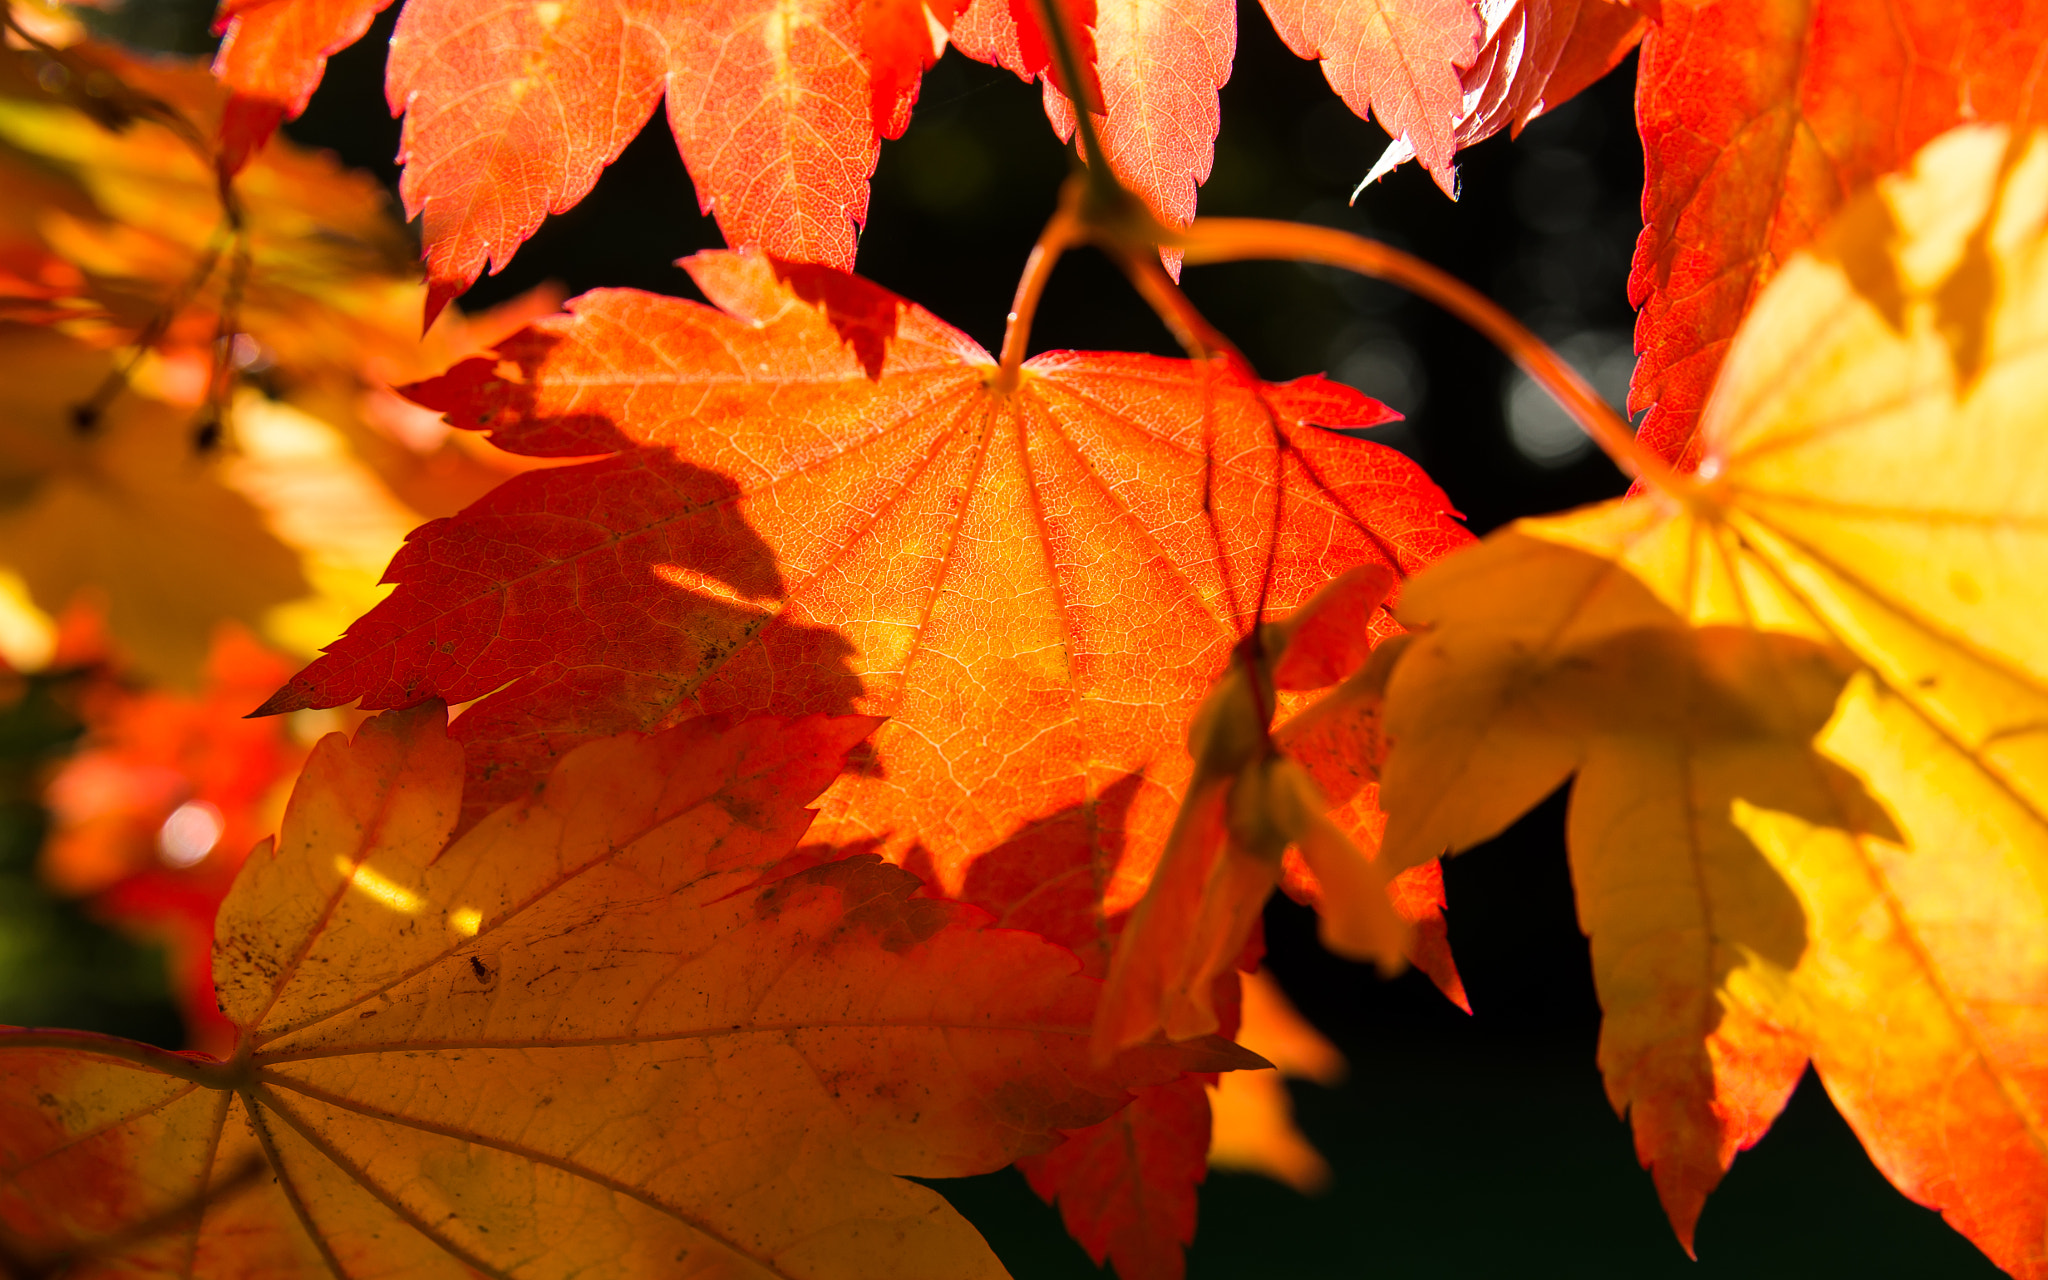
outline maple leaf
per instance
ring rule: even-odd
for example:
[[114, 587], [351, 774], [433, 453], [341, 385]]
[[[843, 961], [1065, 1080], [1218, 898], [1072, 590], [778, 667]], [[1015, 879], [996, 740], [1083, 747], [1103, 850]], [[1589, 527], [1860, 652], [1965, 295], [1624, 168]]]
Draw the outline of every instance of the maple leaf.
[[304, 110], [324, 74], [327, 58], [358, 40], [391, 0], [221, 0], [214, 22], [215, 31], [223, 36], [211, 70], [235, 94], [224, 110], [221, 126], [222, 162], [228, 173], [239, 172], [283, 120], [298, 117]]
[[[1532, 118], [1560, 105], [1612, 69], [1641, 40], [1647, 21], [1640, 12], [1617, 0], [1508, 0], [1476, 6], [1485, 27], [1477, 57], [1457, 70], [1464, 97], [1452, 125], [1455, 146], [1462, 150], [1507, 128], [1515, 137]], [[1374, 164], [1353, 195], [1417, 155], [1413, 142], [1405, 136], [1397, 137]], [[1447, 166], [1430, 170], [1447, 192], [1456, 192], [1455, 172]]]
[[915, 896], [915, 878], [864, 856], [822, 865], [785, 859], [811, 816], [804, 808], [873, 721], [860, 717], [688, 725], [654, 738], [597, 741], [566, 757], [542, 789], [449, 844], [464, 768], [437, 706], [389, 715], [314, 749], [275, 847], [253, 853], [221, 912], [216, 973], [223, 1008], [243, 1032], [237, 1055], [221, 1063], [80, 1033], [1, 1032], [0, 1138], [8, 1155], [0, 1208], [14, 1258], [96, 1257], [140, 1267], [178, 1258], [204, 1275], [579, 1270], [639, 1276], [742, 1267], [787, 1276], [1002, 1274], [983, 1242], [935, 1193], [890, 1175], [946, 1176], [990, 1169], [1120, 1105], [1125, 1086], [1255, 1061], [1230, 1045], [1144, 1050], [1105, 1074], [1085, 1067], [1083, 1037], [1096, 988], [1061, 950], [1021, 932], [988, 930], [973, 909]]
[[1850, 203], [1811, 251], [1788, 262], [1745, 322], [1702, 419], [1700, 478], [1642, 498], [1515, 526], [1409, 585], [1402, 617], [1425, 630], [1400, 657], [1387, 688], [1384, 857], [1399, 865], [1482, 840], [1577, 771], [1567, 838], [1603, 1005], [1602, 1066], [1683, 1239], [1729, 1160], [1768, 1127], [1810, 1056], [1833, 1100], [1885, 1175], [2016, 1275], [2048, 1275], [2048, 1136], [2040, 1127], [2041, 988], [2048, 980], [2048, 659], [2038, 621], [2048, 610], [2048, 510], [2040, 412], [2048, 362], [2048, 136], [1969, 126], [1930, 144], [1907, 173]]
[[[1141, 356], [1050, 353], [1028, 362], [1016, 393], [992, 390], [993, 361], [961, 333], [867, 282], [827, 270], [720, 252], [685, 264], [720, 309], [627, 291], [604, 291], [413, 393], [516, 454], [603, 459], [517, 477], [455, 519], [417, 530], [387, 575], [398, 589], [265, 706], [268, 712], [362, 700], [365, 707], [479, 698], [455, 730], [494, 761], [473, 777], [472, 807], [516, 795], [574, 740], [719, 711], [857, 711], [893, 717], [873, 738], [873, 760], [826, 795], [818, 835], [827, 842], [870, 840], [892, 861], [916, 855], [948, 895], [960, 894], [979, 854], [1015, 838], [1038, 850], [1040, 872], [1079, 880], [1069, 904], [1085, 923], [1127, 909], [1141, 893], [1187, 771], [1177, 738], [1269, 583], [1271, 608], [1288, 608], [1339, 571], [1368, 562], [1411, 570], [1467, 539], [1436, 488], [1399, 453], [1305, 425], [1379, 422], [1388, 411], [1353, 390], [1317, 379], [1256, 389], [1213, 367]], [[1115, 830], [1090, 829], [1111, 788], [1128, 788]], [[1038, 921], [1029, 926], [1065, 938], [1100, 926]]]
[[[1074, 949], [1096, 975], [1105, 971], [1116, 918], [1142, 894], [1186, 769], [1176, 739], [1252, 605], [1271, 521], [1272, 425], [1249, 390], [1204, 367], [1143, 357], [1054, 354], [1032, 361], [1017, 394], [992, 392], [993, 362], [964, 336], [864, 281], [749, 255], [703, 255], [687, 264], [724, 314], [690, 303], [610, 291], [414, 393], [516, 453], [613, 458], [517, 479], [452, 522], [422, 529], [390, 571], [399, 590], [268, 707], [484, 696], [455, 730], [494, 766], [473, 776], [471, 806], [517, 794], [554, 753], [605, 727], [652, 727], [707, 710], [861, 710], [895, 717], [873, 740], [874, 759], [825, 798], [820, 839], [875, 848], [960, 898]], [[1386, 410], [1345, 388], [1315, 380], [1264, 390], [1289, 441], [1283, 529], [1271, 589], [1279, 607], [1358, 561], [1419, 563], [1464, 539], [1436, 490], [1399, 455], [1301, 425], [1379, 421]], [[1217, 525], [1203, 517], [1204, 476], [1213, 476]], [[1144, 1191], [1176, 1194], [1163, 1174]]]
[[1462, 112], [1465, 92], [1459, 75], [1479, 56], [1484, 28], [1473, 0], [1262, 0], [1278, 34], [1297, 56], [1320, 61], [1327, 80], [1359, 117], [1376, 116], [1395, 141], [1406, 141], [1446, 194], [1456, 195], [1452, 159], [1458, 143], [1452, 124]]
[[850, 268], [880, 141], [869, 111], [875, 95], [904, 98], [901, 70], [875, 84], [861, 55], [864, 39], [901, 47], [877, 27], [864, 38], [859, 6], [820, 0], [790, 5], [744, 0], [681, 7], [662, 0], [570, 0], [544, 6], [490, 4], [474, 0], [415, 0], [402, 11], [391, 45], [386, 92], [395, 113], [405, 111], [400, 188], [409, 214], [421, 218], [429, 275], [429, 319], [489, 266], [499, 270], [542, 220], [577, 203], [644, 124], [666, 92], [669, 123], [705, 211], [714, 213], [730, 243]]
[[1644, 43], [1638, 72], [1637, 121], [1645, 146], [1644, 222], [1629, 277], [1639, 359], [1629, 399], [1631, 412], [1648, 412], [1638, 431], [1645, 444], [1688, 469], [1701, 457], [1694, 427], [1740, 320], [1788, 256], [1803, 247], [1851, 193], [1903, 164], [1924, 143], [1960, 122], [2030, 119], [2038, 109], [2039, 52], [2048, 42], [2048, 5], [2036, 0], [2007, 0], [1959, 5], [1940, 0], [1669, 0]]

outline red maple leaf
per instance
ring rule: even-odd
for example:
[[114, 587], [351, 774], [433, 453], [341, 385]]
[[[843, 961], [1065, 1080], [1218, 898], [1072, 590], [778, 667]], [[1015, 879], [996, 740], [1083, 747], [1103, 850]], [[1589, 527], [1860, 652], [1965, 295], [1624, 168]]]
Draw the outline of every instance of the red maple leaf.
[[2024, 119], [2034, 112], [2048, 52], [2048, 4], [2038, 0], [1886, 0], [1666, 0], [1641, 55], [1636, 112], [1646, 154], [1645, 219], [1631, 271], [1630, 298], [1641, 309], [1635, 332], [1639, 361], [1630, 395], [1631, 411], [1649, 411], [1639, 430], [1644, 443], [1688, 469], [1698, 464], [1694, 425], [1740, 320], [1786, 258], [1805, 244], [1849, 195], [1902, 164], [1924, 143], [1960, 122]]
[[328, 57], [356, 41], [391, 0], [221, 0], [213, 25], [223, 38], [213, 65], [214, 74], [234, 92], [221, 125], [223, 163], [230, 173], [239, 171], [282, 121], [301, 115], [324, 74]]

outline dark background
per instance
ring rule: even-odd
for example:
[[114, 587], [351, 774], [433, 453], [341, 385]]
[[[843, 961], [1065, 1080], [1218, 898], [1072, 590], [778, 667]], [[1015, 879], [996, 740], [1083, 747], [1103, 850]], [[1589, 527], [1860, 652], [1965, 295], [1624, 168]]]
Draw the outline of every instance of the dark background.
[[[1293, 1086], [1300, 1124], [1336, 1169], [1333, 1189], [1312, 1200], [1254, 1175], [1214, 1174], [1204, 1188], [1190, 1277], [1491, 1276], [1995, 1276], [1978, 1251], [1883, 1182], [1810, 1074], [1766, 1140], [1738, 1161], [1699, 1224], [1697, 1264], [1679, 1249], [1594, 1067], [1599, 1014], [1564, 860], [1561, 794], [1492, 843], [1447, 863], [1451, 935], [1476, 1014], [1458, 1013], [1418, 974], [1388, 983], [1319, 949], [1310, 913], [1278, 898], [1266, 913], [1271, 966], [1305, 1014], [1349, 1055], [1353, 1074], [1343, 1087]], [[1632, 314], [1624, 293], [1643, 166], [1630, 112], [1634, 61], [1512, 141], [1502, 135], [1462, 154], [1461, 200], [1451, 203], [1414, 164], [1346, 203], [1386, 136], [1349, 113], [1313, 66], [1290, 55], [1255, 4], [1245, 4], [1213, 176], [1200, 199], [1204, 213], [1293, 218], [1357, 230], [1418, 254], [1485, 290], [1563, 350], [1615, 401], [1625, 388]], [[1328, 371], [1406, 412], [1407, 422], [1368, 433], [1419, 458], [1481, 534], [1510, 519], [1620, 493], [1623, 481], [1490, 346], [1447, 316], [1386, 286], [1293, 265], [1249, 264], [1190, 270], [1187, 291], [1269, 378]], [[926, 80], [909, 134], [884, 147], [858, 269], [965, 329], [993, 352], [1021, 267], [1070, 163], [1044, 121], [1037, 89], [950, 52]], [[89, 1026], [174, 1045], [180, 1037], [155, 958], [47, 897], [32, 877], [42, 823], [30, 771], [73, 732], [58, 701], [35, 689], [0, 718], [0, 1023]], [[550, 220], [502, 274], [479, 283], [464, 305], [487, 305], [548, 279], [575, 291], [616, 284], [690, 295], [675, 258], [719, 243], [658, 116], [578, 208]], [[288, 132], [394, 181], [397, 127], [382, 108], [381, 73], [393, 14], [338, 58], [308, 113]], [[1034, 346], [1175, 351], [1164, 329], [1092, 251], [1062, 262], [1034, 330]], [[978, 1225], [1019, 1280], [1099, 1275], [1017, 1174], [935, 1183]], [[139, 0], [107, 21], [134, 43], [204, 53], [208, 0]]]

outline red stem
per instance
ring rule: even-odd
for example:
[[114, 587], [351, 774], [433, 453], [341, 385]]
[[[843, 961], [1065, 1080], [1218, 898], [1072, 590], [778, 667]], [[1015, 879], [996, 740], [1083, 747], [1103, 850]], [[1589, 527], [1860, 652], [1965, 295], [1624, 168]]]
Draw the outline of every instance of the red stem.
[[1321, 263], [1394, 283], [1431, 300], [1475, 327], [1556, 398], [1563, 408], [1621, 469], [1670, 496], [1683, 496], [1693, 485], [1637, 440], [1631, 428], [1568, 363], [1526, 327], [1471, 287], [1425, 262], [1389, 246], [1334, 229], [1259, 219], [1198, 219], [1172, 242], [1184, 249], [1187, 265], [1265, 258]]

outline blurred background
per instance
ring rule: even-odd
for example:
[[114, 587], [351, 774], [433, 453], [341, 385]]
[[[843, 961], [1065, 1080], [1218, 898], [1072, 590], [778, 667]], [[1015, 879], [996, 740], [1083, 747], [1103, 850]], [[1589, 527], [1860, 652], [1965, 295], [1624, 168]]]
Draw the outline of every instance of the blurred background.
[[[1350, 1077], [1338, 1088], [1291, 1081], [1298, 1122], [1335, 1169], [1331, 1189], [1313, 1199], [1254, 1175], [1211, 1174], [1189, 1263], [1190, 1277], [1493, 1276], [1995, 1276], [1975, 1249], [1881, 1180], [1810, 1074], [1777, 1126], [1734, 1169], [1703, 1215], [1695, 1263], [1677, 1245], [1594, 1067], [1599, 1015], [1565, 866], [1560, 793], [1495, 842], [1447, 863], [1451, 939], [1475, 1009], [1468, 1018], [1415, 973], [1389, 983], [1318, 948], [1311, 914], [1278, 897], [1267, 912], [1269, 964], [1301, 1011], [1349, 1057]], [[1551, 342], [1618, 406], [1631, 369], [1626, 275], [1638, 223], [1641, 156], [1630, 113], [1635, 60], [1513, 140], [1501, 135], [1461, 155], [1462, 197], [1453, 204], [1412, 164], [1347, 201], [1387, 139], [1337, 100], [1316, 68], [1287, 52], [1255, 4], [1245, 4], [1205, 213], [1289, 218], [1344, 227], [1410, 250], [1482, 289]], [[1190, 270], [1186, 291], [1270, 379], [1324, 371], [1396, 407], [1407, 420], [1365, 434], [1417, 457], [1480, 534], [1511, 519], [1621, 493], [1624, 481], [1537, 389], [1463, 325], [1385, 285], [1292, 265], [1248, 264]], [[1045, 122], [1037, 89], [950, 52], [926, 79], [908, 135], [884, 146], [858, 268], [996, 348], [1017, 275], [1070, 163]], [[126, 940], [40, 886], [34, 866], [47, 824], [36, 784], [79, 733], [61, 688], [31, 676], [0, 717], [0, 1024], [85, 1026], [176, 1047], [182, 1035], [157, 952]], [[551, 280], [574, 292], [614, 284], [691, 295], [673, 259], [718, 243], [659, 116], [577, 209], [550, 220], [501, 275], [482, 281], [463, 302], [473, 310]], [[310, 110], [286, 131], [394, 184], [398, 126], [385, 112], [380, 83], [392, 13], [336, 60]], [[1034, 347], [1176, 351], [1165, 330], [1092, 251], [1062, 262], [1035, 327]], [[1100, 1275], [1015, 1172], [934, 1184], [978, 1225], [1019, 1280]], [[135, 46], [204, 55], [212, 0], [135, 0], [96, 19], [109, 34]]]

